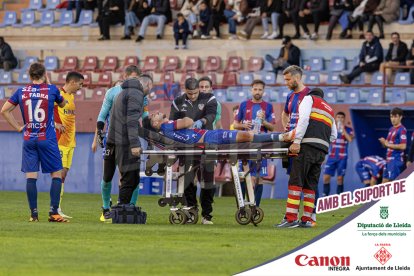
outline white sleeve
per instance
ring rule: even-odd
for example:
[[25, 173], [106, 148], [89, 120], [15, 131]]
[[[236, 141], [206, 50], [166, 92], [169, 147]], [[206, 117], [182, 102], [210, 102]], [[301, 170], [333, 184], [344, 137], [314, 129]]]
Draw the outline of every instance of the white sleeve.
[[304, 136], [306, 132], [307, 128], [309, 124], [309, 120], [313, 104], [313, 100], [311, 96], [305, 96], [299, 106], [299, 118], [298, 123], [294, 131], [295, 131], [294, 143], [300, 143]]
[[330, 141], [331, 143], [335, 140], [337, 139], [337, 129], [335, 121], [333, 121], [331, 131]]

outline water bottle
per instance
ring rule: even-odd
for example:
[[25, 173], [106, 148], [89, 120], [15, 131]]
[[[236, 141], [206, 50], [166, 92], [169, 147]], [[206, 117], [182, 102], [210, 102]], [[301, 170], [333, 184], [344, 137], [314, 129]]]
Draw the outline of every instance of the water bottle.
[[337, 124], [337, 129], [338, 133], [342, 133], [343, 125], [341, 121], [338, 121]]
[[262, 123], [262, 119], [261, 119], [257, 116], [263, 111], [259, 110], [256, 115], [256, 117], [253, 121], [253, 131], [255, 134], [259, 134], [261, 130]]

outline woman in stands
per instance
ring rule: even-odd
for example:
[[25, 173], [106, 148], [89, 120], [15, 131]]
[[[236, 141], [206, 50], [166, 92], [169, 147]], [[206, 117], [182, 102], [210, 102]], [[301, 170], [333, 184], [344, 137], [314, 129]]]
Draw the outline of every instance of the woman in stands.
[[393, 0], [381, 0], [380, 4], [378, 6], [373, 13], [369, 16], [369, 20], [368, 31], [372, 31], [372, 29], [375, 23], [378, 25], [380, 35], [379, 38], [382, 39], [385, 37], [384, 34], [384, 29], [383, 25], [385, 21], [385, 23], [390, 23], [397, 20], [399, 16], [399, 1]]

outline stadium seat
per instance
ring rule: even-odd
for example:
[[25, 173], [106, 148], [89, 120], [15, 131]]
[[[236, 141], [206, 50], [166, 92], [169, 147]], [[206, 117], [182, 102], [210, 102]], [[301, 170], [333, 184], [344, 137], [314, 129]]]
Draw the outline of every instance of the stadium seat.
[[184, 85], [186, 80], [189, 78], [196, 78], [196, 74], [197, 73], [193, 72], [189, 71], [191, 72], [182, 73], [180, 84]]
[[93, 101], [97, 101], [102, 102], [105, 96], [106, 91], [107, 89], [102, 87], [98, 87], [93, 89], [91, 98], [89, 100]]
[[227, 90], [227, 99], [233, 102], [242, 102], [248, 99], [251, 99], [251, 95], [250, 90], [248, 87], [243, 87], [237, 86], [239, 87], [228, 87]]
[[225, 72], [223, 75], [222, 85], [226, 87], [232, 86], [236, 86], [237, 84], [237, 73], [233, 72]]
[[227, 64], [224, 70], [224, 72], [238, 72], [242, 70], [243, 62], [241, 57], [237, 56], [230, 56], [227, 61]]
[[3, 18], [3, 23], [0, 24], [0, 28], [1, 28], [14, 25], [17, 23], [17, 15], [15, 11], [6, 11]]
[[334, 72], [330, 72], [328, 73], [327, 82], [325, 83], [332, 85], [337, 85], [341, 84], [341, 81], [339, 77], [339, 74]]
[[96, 84], [97, 86], [102, 87], [111, 87], [112, 85], [112, 76], [111, 72], [101, 72], [99, 75], [98, 80]]
[[38, 62], [38, 58], [34, 56], [26, 56], [24, 60], [20, 70], [23, 71], [27, 71], [32, 63]]
[[383, 74], [379, 72], [375, 72], [372, 77], [371, 82], [372, 85], [382, 85], [383, 83]]
[[[265, 87], [264, 91], [264, 95], [263, 97], [265, 101], [274, 102], [279, 102], [278, 97], [278, 88], [276, 87]], [[266, 94], [266, 98], [265, 96]]]
[[221, 70], [221, 66], [222, 62], [221, 57], [217, 56], [208, 56], [207, 59], [204, 71], [205, 73], [212, 72], [218, 72]]
[[414, 23], [414, 6], [411, 6], [411, 7], [408, 12], [408, 16], [406, 20], [399, 19], [398, 23], [404, 25], [409, 25]]
[[57, 5], [59, 5], [61, 1], [59, 0], [47, 0], [46, 5], [47, 6], [43, 9], [40, 10], [55, 10]]
[[403, 89], [405, 90], [406, 98], [406, 102], [414, 102], [414, 89], [412, 88], [406, 88], [408, 89]]
[[378, 104], [382, 103], [382, 88], [372, 88], [374, 89], [370, 89], [369, 96], [368, 94], [367, 102], [371, 104]]
[[41, 27], [48, 26], [52, 25], [54, 23], [55, 19], [54, 11], [50, 10], [44, 10], [43, 12], [42, 10], [40, 22], [38, 22], [32, 25], [32, 26], [37, 28]]
[[200, 71], [200, 66], [201, 62], [200, 61], [200, 57], [196, 56], [187, 56], [184, 67], [182, 68], [183, 69], [178, 71], [183, 73], [187, 72], [191, 72]]
[[54, 82], [59, 85], [64, 85], [66, 81], [67, 72], [60, 72], [58, 75], [57, 80]]
[[58, 23], [51, 24], [51, 27], [57, 28], [65, 26], [68, 26], [74, 23], [74, 19], [73, 12], [70, 10], [62, 10], [60, 14], [60, 18]]
[[240, 73], [239, 76], [239, 84], [242, 85], [251, 85], [254, 79], [254, 77], [252, 73]]
[[81, 27], [85, 25], [91, 25], [93, 21], [93, 11], [91, 10], [87, 10], [83, 9], [80, 14], [79, 21], [76, 23], [71, 24], [71, 26], [77, 28], [77, 27]]
[[164, 61], [164, 64], [161, 72], [163, 72], [174, 71], [174, 72], [178, 69], [179, 65], [179, 60], [178, 56], [167, 56]]
[[42, 0], [30, 0], [29, 5], [29, 7], [21, 10], [22, 12], [25, 11], [34, 10], [38, 10], [42, 8]]
[[162, 73], [160, 78], [160, 82], [161, 84], [168, 83], [173, 83], [174, 81], [174, 73], [172, 71], [169, 71]]
[[44, 65], [47, 71], [54, 71], [58, 69], [58, 60], [57, 56], [46, 56], [44, 61]]
[[316, 85], [320, 83], [320, 78], [319, 73], [315, 72], [307, 72], [305, 75], [306, 77], [304, 82], [309, 85]]
[[27, 71], [22, 71], [24, 70], [20, 71], [18, 78], [18, 81], [16, 81], [20, 84], [27, 84], [31, 82], [30, 79], [29, 75]]
[[206, 74], [204, 75], [207, 76], [212, 81], [213, 85], [213, 86], [217, 85], [217, 76], [215, 72], [209, 72]]
[[98, 57], [96, 56], [86, 56], [83, 62], [83, 64], [80, 70], [81, 71], [95, 71], [98, 67]]
[[21, 16], [21, 23], [13, 24], [13, 27], [17, 28], [21, 28], [26, 26], [30, 26], [34, 24], [35, 20], [35, 12], [32, 10], [28, 10], [26, 11], [22, 11]]
[[11, 84], [12, 82], [12, 75], [11, 71], [5, 72], [7, 71], [0, 70], [0, 84]]
[[75, 101], [81, 101], [85, 100], [86, 90], [85, 88], [81, 88], [80, 90], [76, 91], [75, 95], [74, 96]]
[[328, 68], [329, 72], [340, 72], [345, 71], [346, 67], [346, 62], [345, 57], [339, 56], [336, 56], [332, 57]]
[[269, 72], [261, 71], [263, 72], [259, 72], [258, 77], [261, 80], [267, 85], [272, 85], [276, 84], [276, 74], [275, 76], [274, 72]]
[[214, 94], [216, 98], [217, 101], [221, 103], [223, 102], [227, 102], [228, 101], [227, 98], [227, 90], [225, 89], [214, 89]]
[[263, 58], [259, 57], [250, 57], [248, 61], [247, 70], [247, 71], [252, 72], [257, 72], [263, 69], [263, 66], [264, 62]]
[[139, 60], [137, 56], [127, 56], [124, 58], [123, 65], [116, 71], [119, 72], [123, 72], [126, 67], [130, 65], [134, 65], [139, 66]]
[[407, 101], [406, 94], [405, 90], [404, 89], [400, 89], [396, 88], [397, 89], [391, 89], [391, 91], [388, 91], [386, 92], [391, 94], [390, 99], [390, 104], [403, 104]]
[[337, 102], [337, 92], [336, 88], [327, 88], [329, 89], [325, 89], [325, 94], [324, 98], [328, 103], [332, 104], [336, 104]]
[[0, 86], [0, 100], [5, 98], [5, 91], [4, 87]]
[[118, 57], [116, 56], [106, 56], [103, 63], [102, 67], [96, 71], [104, 72], [102, 71], [110, 71], [115, 72], [118, 65]]
[[91, 72], [83, 72], [82, 74], [84, 78], [83, 85], [85, 87], [90, 87], [92, 84], [92, 76]]
[[62, 67], [60, 69], [56, 70], [57, 72], [70, 71], [74, 71], [77, 69], [78, 65], [78, 58], [75, 56], [69, 56], [65, 57]]
[[394, 84], [397, 85], [410, 85], [410, 73], [406, 72], [398, 72], [395, 77]]
[[324, 70], [324, 61], [323, 57], [310, 57], [309, 61], [310, 71], [315, 72], [315, 71], [318, 72]]
[[360, 94], [358, 90], [356, 89], [351, 89], [346, 93], [345, 98], [345, 103], [348, 104], [356, 104], [360, 103]]
[[157, 70], [159, 65], [159, 60], [158, 56], [147, 56], [145, 59], [144, 64], [142, 68], [142, 71], [145, 72], [151, 71], [153, 72]]
[[285, 103], [288, 95], [289, 95], [290, 91], [285, 87], [282, 88], [277, 91], [278, 95], [278, 102], [283, 103]]

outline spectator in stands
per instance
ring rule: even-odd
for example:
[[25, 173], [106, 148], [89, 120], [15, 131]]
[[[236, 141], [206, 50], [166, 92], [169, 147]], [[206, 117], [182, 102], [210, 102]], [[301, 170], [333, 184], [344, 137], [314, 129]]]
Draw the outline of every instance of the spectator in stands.
[[[406, 63], [406, 65], [410, 66], [414, 66], [414, 39], [412, 42], [411, 48], [408, 53]], [[410, 71], [411, 84], [414, 84], [414, 68], [411, 68]]]
[[193, 37], [197, 37], [198, 35], [198, 31], [196, 30], [193, 32], [193, 30], [196, 25], [198, 20], [197, 18], [199, 14], [199, 7], [202, 1], [203, 0], [186, 0], [182, 7], [180, 12], [184, 15], [189, 24], [189, 30], [193, 33]]
[[257, 1], [255, 8], [253, 8], [252, 12], [248, 14], [248, 18], [244, 29], [238, 33], [240, 39], [244, 40], [249, 39], [250, 39], [254, 29], [256, 25], [257, 25], [262, 21], [261, 14], [260, 9], [261, 11], [260, 2], [261, 1]]
[[414, 0], [400, 0], [400, 7], [402, 10], [403, 14], [402, 19], [405, 20], [406, 20], [409, 15], [410, 8], [414, 5]]
[[146, 16], [150, 14], [151, 11], [147, 0], [132, 0], [130, 3], [125, 15], [124, 37], [120, 38], [123, 40], [130, 40], [132, 35], [134, 34], [134, 28], [138, 25], [140, 25], [143, 20]]
[[225, 4], [224, 0], [210, 0], [210, 4], [209, 6], [211, 11], [210, 18], [208, 26], [208, 32], [209, 34], [214, 27], [216, 34], [216, 38], [220, 38], [220, 23], [225, 20], [224, 15]]
[[380, 4], [378, 6], [373, 13], [369, 17], [369, 21], [368, 30], [372, 32], [373, 26], [376, 22], [377, 23], [379, 30], [379, 34], [380, 32], [379, 38], [382, 39], [385, 37], [384, 34], [384, 29], [383, 25], [385, 21], [385, 23], [390, 23], [398, 19], [399, 17], [399, 0], [381, 0]]
[[385, 57], [385, 62], [381, 63], [380, 70], [382, 73], [386, 72], [387, 80], [389, 84], [393, 84], [395, 69], [389, 68], [385, 69], [384, 66], [401, 65], [405, 65], [408, 53], [408, 49], [407, 44], [400, 40], [400, 36], [398, 32], [392, 32], [391, 37], [392, 43], [390, 43], [387, 53]]
[[201, 39], [207, 39], [209, 38], [208, 27], [208, 23], [210, 19], [210, 15], [211, 13], [210, 9], [205, 1], [203, 1], [200, 5], [200, 11], [199, 16], [200, 20], [198, 24], [198, 26], [200, 30], [201, 35]]
[[16, 58], [13, 53], [12, 49], [8, 43], [6, 43], [3, 37], [0, 37], [0, 69], [4, 69], [5, 71], [9, 71], [17, 67], [18, 62]]
[[144, 39], [146, 30], [150, 24], [157, 24], [156, 35], [157, 39], [162, 39], [164, 28], [166, 23], [170, 22], [172, 17], [171, 11], [170, 4], [169, 0], [152, 0], [150, 4], [151, 10], [151, 14], [144, 18], [140, 28], [138, 38], [137, 36], [136, 42], [140, 42]]
[[104, 40], [110, 40], [110, 25], [115, 25], [120, 23], [124, 24], [125, 20], [125, 16], [124, 3], [122, 0], [112, 0], [104, 1], [100, 0], [98, 3], [98, 16], [97, 21], [99, 25], [101, 37], [97, 40], [103, 41]]
[[236, 31], [237, 25], [238, 20], [240, 15], [238, 15], [234, 8], [235, 8], [235, 6], [233, 2], [228, 2], [226, 5], [224, 12], [224, 17], [226, 18], [229, 28], [229, 39], [237, 39]]
[[355, 9], [349, 17], [349, 22], [347, 27], [341, 34], [341, 38], [352, 39], [352, 30], [357, 23], [360, 33], [359, 38], [362, 39], [364, 38], [363, 27], [363, 22], [367, 20], [374, 12], [378, 6], [381, 0], [354, 0], [354, 5]]
[[333, 7], [330, 12], [330, 17], [326, 40], [330, 40], [332, 37], [332, 33], [334, 28], [339, 21], [343, 18], [347, 18], [354, 8], [352, 0], [335, 0], [334, 3]]
[[[281, 15], [282, 11], [282, 7], [283, 3], [282, 0], [263, 0], [261, 6], [261, 12], [262, 24], [264, 32], [264, 33], [261, 37], [261, 39], [275, 39], [279, 34], [278, 29], [279, 31], [279, 16]], [[269, 28], [268, 19], [271, 18], [273, 32], [269, 35]]]
[[266, 55], [265, 57], [267, 61], [268, 61], [272, 64], [274, 73], [277, 75], [279, 70], [283, 70], [292, 65], [294, 65], [299, 66], [301, 53], [300, 54], [300, 49], [292, 43], [291, 39], [289, 36], [285, 36], [282, 41], [282, 45], [284, 45], [280, 50], [279, 56], [277, 59], [270, 55]]
[[[299, 13], [298, 12], [299, 18], [299, 22], [304, 32], [303, 38], [315, 40], [318, 39], [318, 33], [321, 20], [327, 20], [329, 13], [329, 5], [328, 0], [302, 0], [301, 3]], [[314, 25], [314, 31], [311, 35], [306, 23], [308, 16], [312, 18]]]
[[350, 74], [340, 74], [339, 76], [342, 82], [348, 84], [352, 82], [352, 80], [364, 72], [374, 72], [379, 70], [380, 65], [383, 60], [383, 49], [381, 44], [378, 38], [371, 32], [367, 31], [365, 34], [366, 41], [362, 44], [362, 48], [359, 55], [359, 64], [353, 68]]
[[175, 44], [175, 49], [179, 49], [179, 40], [182, 40], [182, 49], [187, 49], [187, 38], [189, 33], [189, 25], [187, 21], [185, 19], [183, 14], [178, 12], [177, 17], [173, 27], [174, 32]]
[[83, 0], [74, 0], [72, 1], [68, 1], [67, 11], [68, 10], [73, 10], [74, 8], [76, 9], [75, 22], [76, 24], [79, 20], [81, 11], [83, 8]]
[[279, 36], [276, 38], [280, 39], [283, 38], [283, 27], [288, 21], [288, 19], [291, 19], [294, 25], [295, 29], [295, 34], [292, 39], [296, 39], [300, 38], [299, 22], [299, 18], [298, 14], [300, 5], [300, 1], [296, 0], [285, 0], [283, 3], [283, 11], [279, 19]]

